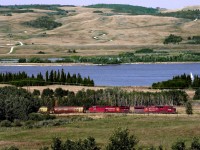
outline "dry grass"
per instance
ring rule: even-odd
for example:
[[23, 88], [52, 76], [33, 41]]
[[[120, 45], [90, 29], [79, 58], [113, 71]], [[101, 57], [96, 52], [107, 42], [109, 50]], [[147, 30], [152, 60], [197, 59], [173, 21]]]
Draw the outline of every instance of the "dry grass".
[[[16, 41], [21, 41], [29, 45], [29, 46], [18, 47], [13, 55], [20, 57], [21, 53], [28, 56], [35, 55], [38, 51], [42, 50], [46, 52], [48, 56], [54, 55], [58, 56], [67, 55], [66, 50], [70, 47], [74, 48], [78, 51], [78, 55], [99, 55], [104, 55], [117, 54], [122, 51], [126, 51], [130, 50], [130, 47], [154, 47], [158, 49], [163, 46], [162, 44], [164, 38], [170, 34], [175, 34], [183, 36], [185, 38], [192, 35], [196, 35], [200, 32], [199, 21], [195, 22], [184, 19], [180, 19], [169, 17], [161, 17], [144, 15], [140, 16], [132, 16], [124, 14], [123, 15], [105, 16], [98, 14], [92, 12], [97, 9], [92, 8], [74, 7], [61, 7], [62, 9], [69, 10], [76, 10], [76, 12], [70, 12], [69, 16], [63, 17], [57, 17], [57, 21], [62, 23], [63, 25], [53, 30], [47, 30], [28, 27], [20, 25], [22, 22], [36, 19], [37, 17], [46, 15], [47, 10], [35, 10], [35, 13], [31, 13], [13, 14], [13, 16], [0, 16], [1, 25], [0, 34], [1, 34], [0, 41], [0, 46], [8, 44], [9, 42], [7, 35], [10, 31], [13, 35], [12, 44]], [[175, 47], [182, 49], [192, 49], [191, 46], [180, 45]], [[112, 12], [108, 9], [98, 9], [106, 13]], [[47, 33], [47, 37], [38, 36], [45, 32]], [[172, 46], [164, 46], [169, 50]]]

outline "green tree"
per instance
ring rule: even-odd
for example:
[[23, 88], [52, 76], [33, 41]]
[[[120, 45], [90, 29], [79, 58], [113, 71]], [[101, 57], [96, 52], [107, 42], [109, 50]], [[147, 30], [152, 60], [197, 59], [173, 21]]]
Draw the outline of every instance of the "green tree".
[[193, 114], [193, 110], [191, 102], [188, 101], [186, 104], [186, 112], [188, 115], [192, 115]]
[[129, 131], [130, 130], [126, 129], [119, 128], [115, 130], [113, 134], [110, 138], [110, 142], [106, 148], [108, 150], [133, 150], [136, 148], [133, 148], [137, 145], [138, 141], [137, 139], [134, 135], [130, 135], [129, 137]]
[[4, 88], [0, 88], [0, 120], [4, 120], [6, 119], [12, 121], [15, 119], [23, 120], [27, 120], [28, 119], [28, 115], [33, 112], [37, 112], [37, 111], [39, 107], [39, 100], [32, 95], [32, 94], [28, 92], [24, 89], [13, 87], [2, 87]]
[[46, 78], [45, 79], [47, 83], [49, 80], [49, 74], [47, 70], [45, 74]]

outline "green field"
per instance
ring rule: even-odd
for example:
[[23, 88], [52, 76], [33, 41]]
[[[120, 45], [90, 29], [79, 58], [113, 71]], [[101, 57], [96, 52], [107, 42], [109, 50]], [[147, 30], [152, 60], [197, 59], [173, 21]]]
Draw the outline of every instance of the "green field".
[[93, 136], [96, 140], [97, 144], [104, 149], [109, 140], [109, 138], [114, 130], [119, 127], [127, 127], [130, 131], [130, 133], [135, 135], [139, 140], [138, 146], [142, 146], [149, 147], [153, 145], [157, 147], [162, 144], [166, 149], [170, 149], [171, 145], [179, 139], [184, 139], [188, 146], [191, 142], [191, 141], [194, 136], [199, 137], [200, 133], [200, 122], [199, 115], [190, 116], [182, 115], [155, 115], [151, 114], [150, 116], [146, 115], [120, 115], [116, 116], [107, 114], [104, 118], [100, 119], [96, 119], [89, 121], [80, 121], [72, 123], [67, 124], [62, 126], [52, 127], [46, 127], [29, 129], [21, 128], [0, 128], [0, 149], [10, 145], [14, 145], [22, 149], [38, 149], [45, 145], [50, 147], [51, 142], [53, 137], [60, 137], [64, 141], [68, 139], [76, 140], [80, 138], [84, 139], [89, 136]]

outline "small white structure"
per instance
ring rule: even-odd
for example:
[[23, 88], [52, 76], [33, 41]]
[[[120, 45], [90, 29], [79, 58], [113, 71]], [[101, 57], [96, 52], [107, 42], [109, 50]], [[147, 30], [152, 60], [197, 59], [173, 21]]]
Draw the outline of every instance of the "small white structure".
[[196, 22], [198, 19], [197, 17], [194, 21]]
[[194, 80], [194, 77], [192, 73], [190, 73], [190, 77], [193, 83]]

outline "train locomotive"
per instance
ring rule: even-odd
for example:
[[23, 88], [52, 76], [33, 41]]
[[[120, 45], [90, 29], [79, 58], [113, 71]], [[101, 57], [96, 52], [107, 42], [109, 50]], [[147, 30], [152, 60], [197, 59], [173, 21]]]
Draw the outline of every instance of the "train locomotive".
[[146, 106], [148, 107], [142, 106], [135, 106], [134, 109], [134, 113], [140, 113], [142, 114], [147, 113], [151, 113], [166, 114], [175, 114], [176, 112], [176, 108], [172, 107], [174, 106], [170, 106], [166, 105], [168, 106]]

